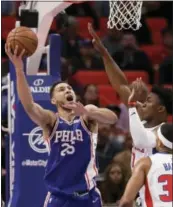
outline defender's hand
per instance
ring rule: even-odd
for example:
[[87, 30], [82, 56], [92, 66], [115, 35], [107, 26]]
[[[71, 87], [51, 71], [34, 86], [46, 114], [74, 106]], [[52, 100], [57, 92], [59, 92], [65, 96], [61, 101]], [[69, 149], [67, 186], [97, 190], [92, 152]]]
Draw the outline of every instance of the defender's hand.
[[106, 50], [106, 49], [98, 36], [94, 30], [91, 23], [88, 23], [88, 28], [89, 32], [93, 39], [92, 42], [94, 47], [97, 51], [101, 53], [102, 56], [105, 52]]
[[131, 90], [133, 91], [134, 88], [133, 97], [131, 93], [131, 99], [128, 101], [138, 101], [143, 103], [146, 100], [148, 92], [148, 89], [146, 85], [142, 80], [142, 78], [137, 78], [131, 85]]
[[62, 106], [65, 107], [67, 109], [73, 110], [74, 114], [78, 116], [87, 115], [88, 114], [88, 110], [79, 102], [71, 102], [73, 103], [69, 103]]
[[9, 44], [7, 45], [6, 43], [5, 47], [5, 51], [7, 55], [13, 64], [14, 64], [16, 70], [17, 69], [22, 69], [23, 67], [23, 61], [22, 59], [25, 52], [25, 49], [23, 49], [19, 56], [17, 56], [18, 52], [18, 46], [15, 47], [14, 54], [12, 53], [11, 49], [11, 45]]

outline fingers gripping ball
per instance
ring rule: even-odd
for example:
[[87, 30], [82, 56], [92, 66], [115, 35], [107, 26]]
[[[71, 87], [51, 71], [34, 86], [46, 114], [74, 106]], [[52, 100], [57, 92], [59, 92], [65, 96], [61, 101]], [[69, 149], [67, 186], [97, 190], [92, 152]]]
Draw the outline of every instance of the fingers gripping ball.
[[30, 57], [36, 50], [38, 45], [38, 39], [36, 35], [30, 28], [26, 27], [18, 27], [14, 29], [8, 34], [8, 35], [6, 43], [8, 45], [10, 45], [12, 53], [14, 53], [15, 47], [18, 46], [17, 55], [19, 55], [22, 51], [24, 48], [25, 50], [24, 56]]

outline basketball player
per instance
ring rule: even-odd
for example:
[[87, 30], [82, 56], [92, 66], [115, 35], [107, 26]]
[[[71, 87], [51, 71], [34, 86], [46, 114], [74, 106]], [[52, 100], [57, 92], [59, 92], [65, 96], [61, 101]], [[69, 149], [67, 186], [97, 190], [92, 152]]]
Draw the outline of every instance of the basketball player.
[[[168, 114], [172, 114], [172, 108], [173, 100], [172, 96], [173, 92], [169, 89], [158, 87], [154, 87], [149, 95], [145, 85], [140, 78], [135, 81], [129, 86], [124, 74], [112, 58], [93, 29], [91, 23], [88, 26], [89, 31], [93, 38], [93, 43], [95, 47], [100, 53], [104, 62], [106, 72], [113, 87], [120, 96], [121, 100], [129, 107], [129, 113], [130, 131], [132, 136], [133, 142], [132, 154], [131, 165], [132, 169], [137, 161], [141, 158], [148, 156], [156, 152], [155, 148], [156, 144], [156, 138], [155, 133], [159, 126], [163, 123], [167, 121]], [[144, 200], [143, 189], [140, 193], [141, 200]], [[142, 102], [144, 104], [138, 104]], [[133, 90], [133, 93], [130, 91]]]
[[[110, 81], [113, 87], [120, 96], [122, 100], [129, 108], [130, 130], [132, 136], [134, 148], [133, 154], [138, 154], [132, 160], [132, 168], [137, 160], [141, 158], [147, 156], [151, 154], [151, 150], [156, 146], [156, 138], [154, 132], [162, 123], [167, 121], [167, 116], [172, 113], [172, 105], [173, 101], [172, 94], [173, 96], [172, 90], [155, 86], [152, 88], [151, 93], [147, 93], [146, 86], [139, 77], [133, 84], [129, 86], [124, 74], [112, 58], [93, 29], [91, 24], [88, 25], [90, 34], [92, 35], [95, 48], [99, 51], [103, 59], [105, 66], [106, 71]], [[155, 141], [153, 142], [153, 136]], [[145, 151], [144, 147], [146, 149], [146, 153]]]
[[18, 47], [16, 47], [13, 55], [10, 48], [10, 45], [6, 45], [6, 52], [15, 67], [17, 82], [17, 91], [22, 104], [25, 110], [33, 121], [43, 129], [43, 136], [48, 143], [50, 148], [50, 153], [45, 173], [45, 183], [49, 192], [45, 202], [45, 207], [101, 207], [101, 199], [99, 194], [96, 189], [95, 177], [98, 173], [95, 161], [95, 151], [97, 143], [97, 138], [98, 122], [113, 124], [116, 122], [117, 118], [113, 112], [104, 108], [98, 108], [93, 105], [84, 106], [80, 103], [75, 102], [76, 96], [71, 86], [63, 82], [57, 82], [52, 86], [50, 91], [51, 103], [55, 105], [57, 108], [58, 113], [56, 114], [51, 111], [43, 109], [42, 107], [35, 103], [32, 96], [24, 74], [22, 58], [24, 51], [17, 57], [17, 53]]
[[162, 124], [157, 131], [157, 145], [156, 147], [159, 152], [154, 155], [140, 159], [135, 166], [133, 172], [132, 176], [127, 184], [126, 189], [122, 198], [120, 202], [120, 207], [129, 207], [135, 198], [138, 192], [143, 185], [145, 185], [145, 196], [144, 207], [172, 207], [173, 201], [173, 190], [172, 186], [173, 182], [173, 150], [172, 152], [173, 146], [173, 124]]

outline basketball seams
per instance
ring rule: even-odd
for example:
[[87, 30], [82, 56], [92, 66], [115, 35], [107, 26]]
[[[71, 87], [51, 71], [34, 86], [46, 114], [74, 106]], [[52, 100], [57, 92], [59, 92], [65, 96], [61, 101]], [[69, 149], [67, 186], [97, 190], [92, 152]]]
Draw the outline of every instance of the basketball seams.
[[37, 46], [37, 43], [34, 42], [36, 41], [32, 38], [31, 38], [24, 36], [18, 36], [18, 37], [27, 39], [33, 42], [31, 43], [35, 46]]
[[28, 55], [30, 55], [33, 53], [25, 46], [27, 45], [24, 45], [21, 41], [17, 39], [16, 42], [17, 42], [26, 50], [24, 51], [28, 53]]
[[37, 47], [37, 43], [35, 43], [34, 39], [28, 37], [22, 36], [18, 36], [16, 37], [14, 33], [12, 37], [12, 35], [8, 37], [8, 41], [10, 41], [14, 39], [18, 39], [18, 37], [21, 38], [23, 38], [31, 41], [32, 44]]
[[22, 30], [16, 31], [17, 35], [18, 33], [27, 32], [31, 32], [27, 30], [29, 29], [24, 29], [26, 30]]

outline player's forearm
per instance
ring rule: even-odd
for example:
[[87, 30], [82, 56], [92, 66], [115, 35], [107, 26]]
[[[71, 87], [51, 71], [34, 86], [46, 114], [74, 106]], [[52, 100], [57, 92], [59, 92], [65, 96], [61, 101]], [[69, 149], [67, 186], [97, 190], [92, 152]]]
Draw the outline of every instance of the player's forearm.
[[98, 109], [94, 109], [90, 110], [87, 116], [90, 118], [102, 123], [110, 124], [114, 124], [117, 120], [117, 118], [116, 114], [111, 111], [107, 109], [106, 109], [96, 108]]
[[[121, 199], [120, 203], [120, 207], [127, 207], [125, 206], [129, 207], [130, 205], [131, 204], [132, 204], [136, 197], [136, 196], [140, 189], [139, 185], [137, 180], [139, 179], [138, 176], [140, 175], [133, 174], [129, 181], [128, 182], [126, 186], [125, 192], [124, 193]], [[140, 181], [139, 182], [140, 184]]]
[[155, 147], [156, 143], [156, 141], [154, 133], [151, 131], [149, 131], [146, 129], [141, 121], [137, 111], [135, 107], [131, 107], [133, 108], [129, 108], [130, 130], [133, 141], [133, 143], [135, 147], [144, 148], [150, 148]]
[[28, 111], [32, 110], [33, 103], [34, 103], [32, 95], [26, 79], [23, 69], [16, 69], [17, 86], [17, 90], [19, 98], [20, 99], [22, 104], [26, 111]]
[[133, 207], [134, 205], [132, 204], [134, 203], [127, 200], [123, 199], [120, 204], [119, 207]]
[[119, 94], [121, 97], [121, 93], [120, 86], [123, 85], [128, 85], [128, 82], [124, 74], [116, 63], [111, 56], [107, 50], [105, 49], [103, 53], [102, 52], [102, 56], [106, 72], [113, 87]]

